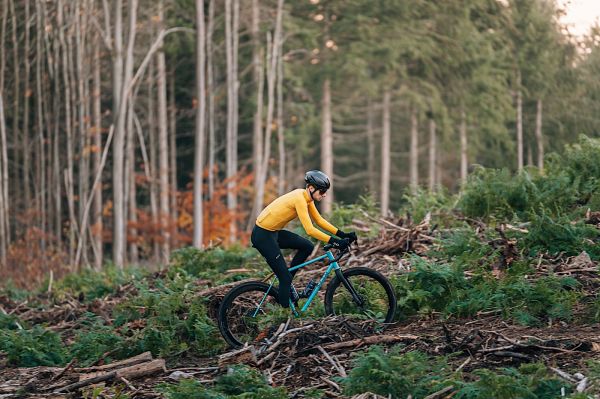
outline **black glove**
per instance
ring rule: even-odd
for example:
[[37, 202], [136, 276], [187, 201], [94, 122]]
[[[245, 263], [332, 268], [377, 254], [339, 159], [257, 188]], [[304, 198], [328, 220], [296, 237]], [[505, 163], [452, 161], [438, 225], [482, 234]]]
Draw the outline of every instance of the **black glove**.
[[332, 236], [329, 240], [328, 243], [332, 245], [335, 249], [341, 250], [345, 250], [349, 247], [350, 243], [348, 238], [339, 239]]
[[337, 236], [343, 239], [343, 238], [347, 238], [349, 240], [350, 244], [357, 241], [357, 236], [355, 232], [352, 232], [346, 233], [338, 229], [336, 236]]

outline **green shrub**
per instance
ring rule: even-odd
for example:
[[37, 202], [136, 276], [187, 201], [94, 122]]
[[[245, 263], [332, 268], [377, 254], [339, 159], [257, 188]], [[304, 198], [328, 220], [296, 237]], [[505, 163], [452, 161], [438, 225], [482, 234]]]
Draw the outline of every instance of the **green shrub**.
[[156, 286], [151, 289], [140, 284], [138, 295], [120, 304], [114, 311], [115, 325], [126, 327], [127, 322], [144, 319], [144, 327], [140, 330], [124, 332], [131, 335], [131, 345], [137, 353], [149, 351], [158, 356], [174, 356], [190, 349], [199, 354], [212, 354], [224, 345], [214, 321], [208, 316], [206, 307], [201, 298], [195, 297], [191, 277], [186, 274], [176, 276], [171, 280], [156, 280]]
[[402, 199], [406, 202], [405, 203], [400, 212], [403, 213], [409, 213], [415, 223], [420, 223], [428, 213], [432, 213], [433, 215], [450, 213], [454, 205], [456, 199], [448, 193], [446, 189], [442, 187], [438, 190], [432, 192], [424, 188], [419, 187], [415, 192], [409, 188], [406, 189]]
[[19, 324], [22, 328], [23, 327], [23, 323], [16, 316], [2, 313], [0, 313], [0, 330], [14, 330], [19, 329]]
[[66, 352], [62, 343], [59, 335], [40, 326], [35, 326], [31, 329], [5, 330], [0, 330], [0, 351], [7, 352], [8, 362], [9, 365], [19, 367], [50, 366], [60, 366], [65, 364]]
[[499, 373], [492, 370], [483, 369], [475, 370], [473, 374], [479, 376], [478, 380], [471, 382], [457, 382], [458, 390], [454, 398], [461, 399], [485, 399], [492, 398], [515, 399], [542, 399], [561, 398], [561, 388], [564, 388], [567, 393], [571, 391], [570, 385], [549, 374], [548, 370], [543, 364], [537, 363], [521, 365], [518, 369], [510, 368], [502, 369]]
[[470, 267], [480, 265], [484, 259], [488, 265], [492, 262], [491, 255], [493, 248], [489, 245], [487, 241], [482, 241], [473, 229], [469, 226], [465, 226], [454, 229], [449, 233], [444, 233], [440, 240], [440, 244], [439, 249], [431, 251], [432, 255], [445, 260], [450, 261], [459, 266]]
[[599, 236], [599, 232], [594, 226], [586, 225], [582, 223], [573, 223], [565, 217], [552, 218], [543, 212], [542, 214], [532, 216], [528, 234], [524, 235], [522, 239], [522, 244], [529, 252], [530, 256], [535, 256], [541, 252], [548, 252], [551, 254], [557, 254], [562, 252], [570, 256], [578, 255], [581, 251], [586, 250], [593, 259], [600, 259], [600, 250], [596, 244]]
[[578, 200], [580, 204], [584, 204], [588, 202], [593, 194], [597, 194], [600, 190], [600, 140], [596, 138], [589, 138], [583, 135], [579, 137], [579, 142], [575, 144], [565, 146], [565, 151], [563, 155], [551, 154], [547, 157], [546, 166], [549, 175], [556, 176], [564, 173], [568, 176], [578, 195]]
[[446, 378], [451, 372], [445, 358], [431, 359], [424, 353], [417, 351], [413, 351], [406, 353], [401, 353], [402, 346], [394, 346], [387, 353], [382, 346], [373, 346], [365, 352], [360, 352], [353, 362], [353, 367], [346, 378], [341, 379], [344, 389], [344, 394], [349, 396], [366, 392], [370, 392], [387, 397], [391, 395], [392, 398], [405, 398], [410, 395], [417, 398], [422, 398], [442, 388]]
[[574, 306], [582, 296], [578, 281], [570, 277], [561, 278], [550, 276], [531, 281], [521, 274], [510, 275], [499, 280], [484, 272], [476, 272], [470, 279], [466, 279], [462, 268], [456, 265], [437, 264], [413, 257], [413, 271], [393, 278], [398, 300], [398, 312], [400, 317], [422, 312], [438, 311], [447, 316], [453, 315], [467, 317], [476, 315], [479, 311], [500, 310], [505, 317], [526, 325], [537, 325], [548, 319], [569, 321], [572, 317]]
[[199, 382], [195, 380], [183, 380], [176, 384], [162, 384], [159, 389], [168, 399], [223, 399], [227, 398], [236, 399], [284, 399], [288, 398], [287, 391], [283, 388], [274, 388], [269, 385], [263, 375], [257, 370], [244, 365], [237, 365], [228, 369], [227, 374], [223, 375], [216, 379], [214, 387], [210, 388], [204, 386]]
[[171, 266], [169, 273], [172, 275], [183, 271], [194, 277], [211, 280], [216, 284], [221, 284], [239, 280], [248, 276], [237, 274], [228, 275], [224, 273], [230, 269], [236, 269], [244, 267], [259, 256], [259, 252], [251, 248], [245, 248], [234, 246], [227, 249], [224, 249], [219, 247], [202, 250], [193, 247], [189, 247], [177, 250], [172, 253], [171, 260]]
[[444, 264], [440, 265], [428, 262], [416, 256], [410, 258], [413, 265], [412, 271], [394, 280], [395, 282], [398, 301], [398, 310], [401, 315], [409, 315], [418, 311], [422, 312], [426, 312], [434, 310], [443, 312], [450, 301], [456, 296], [458, 291], [464, 291], [468, 286], [468, 282], [465, 280], [463, 270], [459, 268]]
[[82, 295], [88, 302], [98, 298], [101, 298], [109, 294], [115, 293], [118, 287], [133, 280], [139, 280], [146, 272], [141, 269], [130, 268], [124, 269], [119, 268], [113, 265], [109, 265], [100, 271], [95, 271], [91, 269], [85, 269], [78, 273], [73, 273], [56, 282], [54, 290], [55, 294], [59, 296], [63, 293], [67, 293], [76, 296]]
[[531, 209], [531, 203], [538, 200], [537, 189], [528, 172], [524, 171], [515, 177], [506, 169], [498, 170], [479, 167], [469, 176], [468, 181], [461, 193], [457, 206], [466, 216], [487, 218], [492, 216], [498, 219], [511, 220], [517, 214], [523, 213]]
[[79, 365], [86, 367], [94, 363], [106, 353], [110, 351], [111, 355], [105, 359], [109, 362], [113, 359], [125, 358], [130, 354], [130, 350], [125, 346], [125, 339], [115, 331], [113, 327], [105, 325], [102, 319], [92, 314], [87, 314], [87, 319], [83, 321], [84, 329], [78, 332], [75, 337], [74, 342], [69, 348], [71, 355], [77, 359]]
[[[380, 214], [380, 210], [373, 196], [371, 195], [367, 195], [365, 196], [359, 196], [357, 203], [348, 205], [344, 204], [338, 204], [334, 203], [334, 208], [330, 218], [327, 219], [335, 226], [345, 231], [352, 230], [353, 220], [357, 219], [365, 222], [369, 222], [368, 218], [365, 217], [365, 213], [373, 218]], [[368, 232], [359, 232], [359, 238], [370, 237], [376, 236], [379, 232], [380, 226], [374, 223], [373, 223]]]

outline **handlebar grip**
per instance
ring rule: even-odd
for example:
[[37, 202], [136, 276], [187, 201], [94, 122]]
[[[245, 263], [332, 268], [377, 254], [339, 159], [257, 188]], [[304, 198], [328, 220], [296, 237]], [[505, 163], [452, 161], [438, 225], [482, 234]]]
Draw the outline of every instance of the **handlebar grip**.
[[329, 249], [333, 248], [333, 245], [331, 244], [327, 244], [322, 248], [326, 251], [331, 250]]

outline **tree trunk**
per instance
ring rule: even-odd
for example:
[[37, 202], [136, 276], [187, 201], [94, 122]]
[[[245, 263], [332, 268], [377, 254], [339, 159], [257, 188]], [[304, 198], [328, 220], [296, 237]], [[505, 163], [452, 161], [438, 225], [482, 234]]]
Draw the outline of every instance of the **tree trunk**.
[[[48, 210], [46, 206], [46, 169], [51, 169], [46, 167], [46, 151], [44, 129], [44, 110], [43, 103], [44, 93], [42, 87], [43, 82], [42, 77], [42, 57], [36, 56], [36, 81], [36, 122], [39, 138], [35, 141], [39, 145], [36, 166], [36, 179], [39, 183], [39, 199], [37, 209], [40, 216], [40, 221], [39, 225], [40, 230], [46, 232], [48, 227], [46, 222], [48, 214]], [[42, 43], [44, 32], [44, 26], [42, 22], [42, 15], [40, 2], [35, 0], [36, 10], [36, 54], [42, 54]], [[43, 257], [43, 266], [46, 267], [46, 239], [43, 235], [40, 239], [41, 252]], [[0, 39], [0, 46], [4, 42]]]
[[25, 32], [24, 55], [25, 72], [24, 75], [24, 87], [25, 85], [23, 104], [24, 102], [23, 119], [23, 176], [24, 198], [24, 207], [27, 212], [31, 207], [31, 181], [30, 183], [31, 167], [30, 161], [31, 151], [29, 140], [29, 132], [30, 98], [32, 93], [30, 85], [30, 73], [31, 67], [29, 58], [30, 50], [30, 0], [24, 0], [25, 6]]
[[435, 189], [436, 181], [436, 166], [437, 146], [436, 123], [432, 116], [429, 121], [429, 131], [430, 135], [429, 146], [429, 190], [432, 191]]
[[125, 67], [123, 67], [123, 58], [122, 37], [118, 37], [122, 32], [122, 0], [118, 0], [118, 6], [115, 23], [115, 61], [113, 67], [115, 75], [121, 73], [119, 77], [114, 77], [115, 83], [120, 89], [117, 95], [117, 102], [116, 121], [113, 144], [113, 170], [114, 224], [113, 249], [113, 262], [119, 267], [123, 267], [125, 259], [125, 249], [127, 238], [127, 232], [125, 224], [125, 211], [124, 156], [125, 142], [127, 138], [126, 129], [127, 109], [131, 96], [129, 87], [133, 77], [133, 52], [136, 34], [137, 12], [138, 0], [129, 0], [129, 34], [125, 59]]
[[520, 71], [517, 71], [517, 94], [516, 92], [517, 100], [516, 98], [517, 106], [517, 119], [516, 123], [517, 133], [517, 149], [518, 169], [520, 172], [523, 168], [523, 158], [524, 154], [523, 139], [522, 113], [522, 102], [521, 79], [521, 75]]
[[206, 90], [205, 76], [206, 68], [206, 56], [205, 52], [206, 41], [204, 9], [204, 0], [196, 0], [196, 89], [197, 103], [195, 124], [194, 179], [194, 228], [193, 245], [197, 248], [203, 248], [203, 229], [204, 225], [203, 202], [203, 179], [205, 144]]
[[[68, 248], [69, 252], [69, 264], [74, 267], [77, 224], [77, 219], [75, 213], [74, 164], [73, 122], [72, 118], [71, 77], [70, 79], [72, 59], [70, 48], [70, 39], [67, 43], [64, 33], [64, 29], [59, 30], [59, 40], [61, 44], [62, 52], [62, 60], [64, 91], [65, 113], [66, 148], [67, 168], [64, 172], [64, 179], [69, 216], [69, 244]], [[58, 0], [58, 25], [62, 27], [65, 22], [63, 13], [66, 7], [63, 5], [62, 0]]]
[[207, 32], [206, 35], [207, 69], [207, 85], [208, 107], [208, 128], [209, 132], [208, 165], [208, 198], [212, 199], [214, 191], [215, 179], [215, 158], [216, 148], [215, 135], [216, 121], [214, 94], [215, 80], [213, 70], [213, 46], [212, 39], [214, 28], [215, 0], [209, 0]]
[[[165, 266], [169, 261], [171, 229], [169, 221], [169, 191], [168, 138], [166, 89], [166, 63], [164, 50], [161, 48], [158, 53], [157, 58], [158, 75], [157, 79], [158, 97], [158, 106], [159, 152], [158, 156], [159, 160], [159, 178], [160, 194], [159, 198], [160, 208], [160, 226], [163, 237], [161, 256], [161, 261]], [[160, 30], [159, 34], [164, 31], [164, 0], [159, 1], [159, 18]]]
[[[260, 17], [258, 0], [252, 0], [252, 18], [251, 31], [253, 43], [253, 74], [254, 84], [256, 88], [256, 107], [253, 119], [253, 168], [255, 183], [259, 178], [261, 164], [262, 166], [263, 142], [263, 133], [262, 129], [263, 105], [264, 77], [262, 61], [262, 52], [260, 44], [259, 31]], [[257, 216], [255, 211], [250, 217], [250, 226], [254, 226], [254, 218]]]
[[542, 129], [542, 115], [543, 107], [542, 100], [538, 98], [537, 102], [536, 113], [536, 125], [535, 132], [537, 147], [537, 165], [540, 170], [543, 170], [544, 166], [544, 143]]
[[383, 104], [382, 136], [381, 149], [381, 212], [384, 217], [388, 215], [389, 211], [390, 189], [391, 149], [391, 120], [390, 101], [391, 95], [389, 90], [384, 91]]
[[[89, 153], [90, 141], [87, 127], [89, 118], [87, 111], [86, 103], [89, 96], [86, 94], [86, 87], [88, 80], [88, 62], [84, 63], [86, 55], [86, 41], [87, 19], [88, 11], [85, 2], [77, 2], [75, 17], [76, 33], [76, 62], [78, 118], [77, 123], [79, 130], [78, 136], [80, 141], [79, 162], [78, 168], [79, 174], [79, 189], [78, 194], [79, 210], [78, 214], [79, 222], [79, 226], [87, 225], [88, 221], [83, 220], [84, 209], [83, 204], [85, 204], [89, 195]], [[81, 230], [82, 250], [84, 263], [88, 265], [87, 253], [88, 255], [87, 235], [85, 231]]]
[[[19, 54], [18, 25], [18, 19], [15, 7], [15, 0], [10, 0], [10, 6], [12, 17], [12, 37], [13, 59], [13, 83], [14, 87], [12, 116], [12, 128], [11, 135], [14, 140], [13, 158], [12, 161], [17, 165], [22, 164], [19, 158], [18, 141], [21, 135], [19, 122], [21, 113], [20, 108], [21, 84], [20, 61]], [[20, 183], [12, 186], [14, 198], [22, 198], [21, 187]], [[19, 174], [19, 168], [10, 168], [14, 173], [14, 181], [21, 181]], [[13, 212], [19, 212], [18, 204], [13, 206]], [[20, 224], [15, 223], [14, 227], [15, 233]], [[7, 201], [11, 201], [7, 195]]]
[[227, 187], [227, 205], [230, 217], [230, 230], [229, 241], [234, 242], [237, 235], [237, 224], [236, 220], [237, 206], [237, 189], [235, 180], [237, 172], [237, 120], [238, 116], [237, 101], [238, 83], [237, 68], [237, 51], [238, 35], [239, 13], [239, 0], [225, 0], [225, 22], [227, 73], [228, 103], [227, 104], [227, 135], [226, 154], [227, 162], [226, 175], [228, 180]]
[[[93, 70], [93, 122], [94, 126], [93, 131], [93, 173], [95, 177], [100, 171], [102, 147], [102, 126], [101, 103], [101, 82], [100, 59], [100, 43], [99, 34], [96, 32], [94, 41]], [[92, 220], [92, 237], [93, 235], [92, 243], [94, 251], [95, 269], [101, 270], [103, 262], [103, 242], [102, 235], [103, 225], [102, 214], [103, 210], [102, 195], [102, 184], [98, 184], [93, 192], [94, 200]]]
[[178, 216], [177, 195], [178, 197], [177, 182], [177, 147], [176, 142], [177, 120], [177, 110], [175, 90], [176, 72], [175, 66], [173, 66], [169, 75], [171, 76], [170, 83], [170, 103], [169, 107], [170, 115], [169, 114], [170, 130], [169, 136], [170, 140], [169, 144], [170, 156], [170, 176], [171, 198], [171, 202], [170, 206], [171, 210], [171, 219], [173, 222], [173, 234], [171, 238], [171, 247], [178, 247], [177, 237], [178, 235], [178, 226], [177, 224]]
[[[6, 125], [4, 112], [3, 91], [0, 89], [0, 142], [1, 146], [0, 157], [0, 209], [0, 260], [2, 268], [7, 266], [7, 256], [8, 238], [7, 234], [8, 226], [8, 217], [7, 213], [8, 207], [8, 200], [5, 196], [5, 188], [8, 184], [8, 179], [4, 172], [7, 170], [7, 154]], [[3, 40], [0, 44], [3, 48]]]
[[[155, 116], [156, 110], [154, 100], [155, 82], [155, 71], [154, 62], [150, 61], [149, 65], [148, 82], [148, 113], [147, 111], [148, 119], [149, 150], [150, 164], [150, 205], [152, 224], [154, 229], [159, 230], [159, 224], [160, 222], [158, 206], [158, 188], [157, 184], [158, 180], [158, 162], [158, 158], [156, 120]], [[160, 247], [159, 242], [155, 234], [152, 238], [154, 257], [155, 261], [159, 262], [160, 256]]]
[[279, 164], [278, 187], [278, 194], [283, 195], [285, 191], [285, 168], [286, 164], [285, 141], [283, 121], [283, 76], [284, 72], [282, 52], [282, 41], [278, 40], [280, 48], [278, 52], [277, 67], [277, 117], [276, 115], [277, 125], [278, 146], [279, 152]]
[[374, 127], [374, 106], [370, 100], [368, 104], [367, 115], [367, 125], [366, 130], [368, 154], [367, 164], [368, 166], [368, 181], [369, 191], [374, 194], [376, 190], [375, 160], [375, 151], [376, 147]]
[[123, 5], [122, 0], [116, 0], [114, 31], [113, 79], [113, 122], [115, 129], [113, 143], [113, 171], [112, 178], [113, 184], [112, 188], [113, 192], [113, 263], [118, 267], [122, 268], [124, 263], [124, 256], [126, 237], [124, 214], [124, 184], [123, 180], [124, 170], [124, 157], [125, 135], [124, 123], [125, 119], [125, 115], [119, 115], [120, 106], [121, 102], [126, 100], [123, 97], [123, 48], [122, 9]]
[[283, 6], [283, 0], [278, 0], [275, 31], [273, 41], [268, 34], [267, 52], [268, 50], [267, 63], [267, 111], [264, 135], [263, 143], [264, 147], [261, 157], [262, 164], [260, 166], [256, 182], [256, 188], [252, 215], [249, 221], [248, 227], [253, 226], [254, 219], [263, 206], [264, 195], [268, 172], [268, 166], [270, 157], [272, 125], [275, 102], [275, 91], [277, 68], [276, 63], [280, 46]]
[[129, 244], [129, 261], [134, 264], [137, 264], [139, 259], [139, 251], [137, 242], [138, 238], [138, 231], [136, 226], [138, 222], [137, 213], [137, 199], [135, 157], [135, 137], [133, 123], [134, 110], [133, 99], [129, 97], [128, 101], [127, 122], [127, 131], [126, 135], [127, 139], [127, 167], [128, 205], [128, 233], [129, 239], [127, 240]]
[[461, 184], [465, 184], [467, 180], [468, 169], [468, 153], [467, 134], [467, 130], [466, 113], [463, 105], [461, 105], [460, 116], [460, 125], [459, 132], [460, 138], [461, 164], [460, 170]]
[[418, 125], [418, 118], [417, 111], [415, 107], [411, 107], [411, 112], [410, 147], [409, 162], [410, 184], [410, 189], [413, 194], [417, 192], [419, 181], [419, 173], [418, 169], [419, 161], [419, 148]]
[[[323, 83], [322, 92], [322, 112], [321, 139], [321, 170], [331, 178], [333, 177], [333, 138], [332, 125], [331, 102], [331, 92], [330, 81], [327, 77]], [[328, 194], [322, 202], [322, 213], [330, 213], [332, 209], [333, 196], [334, 196], [333, 188], [328, 190]]]

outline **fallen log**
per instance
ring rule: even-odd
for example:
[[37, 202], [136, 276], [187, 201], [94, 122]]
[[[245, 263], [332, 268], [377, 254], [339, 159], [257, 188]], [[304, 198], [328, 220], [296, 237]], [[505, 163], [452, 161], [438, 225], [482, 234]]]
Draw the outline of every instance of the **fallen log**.
[[334, 350], [346, 348], [357, 348], [364, 345], [371, 345], [383, 343], [393, 343], [401, 341], [410, 340], [416, 340], [420, 338], [415, 335], [408, 334], [404, 335], [376, 335], [358, 339], [325, 345], [323, 348], [327, 350]]
[[80, 381], [57, 389], [53, 392], [57, 393], [73, 391], [89, 385], [114, 379], [133, 379], [166, 371], [165, 362], [163, 359], [156, 359], [151, 361], [111, 371], [98, 374], [94, 373], [80, 376]]
[[111, 370], [125, 367], [147, 362], [153, 360], [151, 352], [144, 352], [144, 353], [134, 356], [130, 358], [115, 362], [99, 366], [95, 366], [82, 368], [74, 368], [74, 371], [81, 373], [89, 373], [94, 372]]
[[231, 364], [237, 364], [241, 363], [250, 364], [256, 364], [257, 362], [256, 350], [254, 346], [250, 345], [246, 345], [240, 349], [229, 352], [219, 356], [218, 361], [218, 366], [221, 368]]

